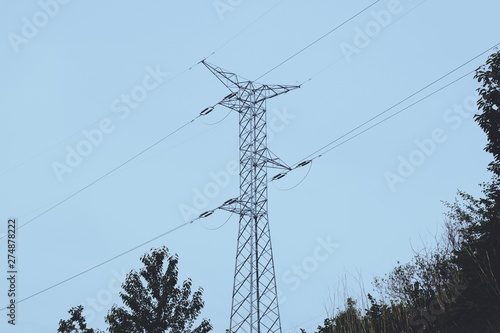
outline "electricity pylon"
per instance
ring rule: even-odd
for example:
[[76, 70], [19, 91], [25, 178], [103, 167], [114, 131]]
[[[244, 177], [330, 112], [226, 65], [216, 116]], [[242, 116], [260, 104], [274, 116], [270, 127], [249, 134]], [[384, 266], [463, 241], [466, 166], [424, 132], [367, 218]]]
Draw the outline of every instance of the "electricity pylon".
[[298, 88], [301, 86], [265, 85], [247, 80], [203, 61], [204, 64], [231, 92], [220, 104], [239, 113], [240, 195], [237, 199], [228, 200], [224, 205], [226, 210], [235, 212], [240, 215], [230, 323], [230, 333], [281, 333], [281, 328], [276, 281], [268, 216], [267, 167], [289, 168], [271, 153], [267, 146], [266, 100]]

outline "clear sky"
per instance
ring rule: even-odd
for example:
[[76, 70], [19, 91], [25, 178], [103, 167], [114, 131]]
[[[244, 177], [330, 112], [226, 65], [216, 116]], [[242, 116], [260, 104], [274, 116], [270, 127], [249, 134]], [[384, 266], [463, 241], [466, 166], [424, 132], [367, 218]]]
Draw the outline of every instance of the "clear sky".
[[[403, 102], [376, 120], [392, 115], [471, 71], [485, 61], [489, 51], [407, 100], [412, 94], [500, 42], [498, 35], [499, 1], [420, 1], [416, 0], [352, 1], [250, 1], [246, 0], [190, 1], [89, 1], [49, 0], [13, 2], [2, 0], [0, 15], [0, 154], [0, 234], [7, 234], [7, 218], [17, 217], [20, 228], [17, 233], [17, 298], [21, 300], [155, 237], [239, 194], [239, 180], [233, 168], [238, 159], [238, 117], [220, 106], [78, 194], [71, 196], [195, 117], [201, 110], [220, 101], [229, 92], [204, 66], [195, 64], [207, 56], [209, 62], [254, 80], [368, 6], [374, 5], [260, 79], [263, 84], [303, 84], [302, 88], [268, 101], [269, 148], [287, 163], [293, 164], [396, 103]], [[413, 250], [433, 243], [445, 220], [443, 201], [453, 201], [457, 188], [478, 195], [480, 182], [488, 180], [485, 136], [474, 121], [477, 82], [471, 74], [315, 160], [306, 179], [307, 168], [299, 169], [269, 186], [269, 209], [283, 332], [297, 332], [300, 326], [311, 332], [348, 294], [359, 295], [358, 279], [361, 274], [366, 290], [370, 292], [372, 277], [385, 275], [399, 261], [409, 261]], [[205, 289], [203, 317], [211, 319], [216, 333], [228, 329], [238, 218], [220, 211], [208, 218], [186, 226], [106, 264], [17, 305], [17, 326], [8, 325], [6, 309], [1, 311], [0, 328], [1, 332], [54, 332], [71, 307], [83, 303], [90, 326], [105, 329], [104, 316], [113, 303], [119, 303], [118, 290], [126, 272], [140, 266], [139, 257], [150, 248], [165, 245], [180, 257], [180, 275]], [[1, 238], [0, 275], [7, 276], [7, 241]], [[6, 280], [0, 284], [0, 307], [8, 305]]]

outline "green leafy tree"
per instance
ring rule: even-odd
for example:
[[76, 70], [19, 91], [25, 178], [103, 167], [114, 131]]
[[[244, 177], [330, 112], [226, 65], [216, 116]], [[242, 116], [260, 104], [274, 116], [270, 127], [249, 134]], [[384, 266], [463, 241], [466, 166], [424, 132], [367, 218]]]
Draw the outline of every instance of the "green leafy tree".
[[477, 69], [475, 77], [482, 86], [478, 89], [480, 97], [477, 104], [483, 113], [475, 115], [475, 119], [486, 134], [488, 141], [485, 150], [493, 155], [493, 160], [489, 165], [489, 170], [493, 172], [497, 177], [500, 176], [500, 52], [497, 52], [489, 57], [485, 65]]
[[459, 200], [449, 205], [450, 211], [449, 216], [459, 235], [455, 249], [453, 262], [458, 266], [462, 278], [467, 286], [450, 316], [453, 321], [457, 323], [463, 332], [500, 332], [500, 326], [500, 155], [500, 52], [496, 52], [489, 57], [485, 65], [477, 69], [475, 77], [481, 85], [478, 90], [479, 94], [478, 106], [481, 112], [473, 116], [485, 133], [488, 141], [484, 150], [493, 155], [493, 160], [489, 163], [488, 168], [493, 174], [491, 181], [482, 185], [484, 197], [478, 199], [464, 192], [459, 192]]
[[60, 320], [59, 324], [58, 333], [103, 333], [103, 331], [87, 328], [87, 325], [85, 319], [82, 314], [84, 307], [80, 305], [72, 308], [68, 311], [71, 316], [69, 320]]
[[124, 307], [114, 305], [106, 316], [106, 321], [109, 325], [109, 333], [162, 333], [166, 332], [177, 333], [208, 333], [212, 328], [211, 324], [205, 318], [194, 328], [195, 322], [204, 305], [202, 298], [203, 290], [200, 288], [192, 293], [192, 283], [190, 279], [183, 282], [181, 286], [178, 285], [178, 256], [170, 255], [166, 247], [152, 250], [151, 254], [146, 254], [140, 259], [145, 266], [138, 272], [131, 270], [122, 286], [123, 290], [120, 294]]

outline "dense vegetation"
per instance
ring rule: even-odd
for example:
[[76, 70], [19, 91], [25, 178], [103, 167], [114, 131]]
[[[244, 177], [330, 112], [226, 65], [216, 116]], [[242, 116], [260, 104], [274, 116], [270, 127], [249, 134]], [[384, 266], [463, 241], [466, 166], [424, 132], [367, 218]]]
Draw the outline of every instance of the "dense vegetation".
[[452, 203], [446, 203], [448, 211], [443, 236], [436, 247], [416, 253], [411, 262], [397, 265], [392, 271], [383, 278], [374, 280], [374, 284], [382, 296], [377, 299], [368, 293], [366, 302], [367, 308], [360, 308], [353, 299], [347, 298], [345, 307], [331, 318], [325, 319], [323, 324], [317, 328], [317, 333], [399, 333], [403, 332], [456, 333], [479, 333], [500, 332], [500, 71], [500, 51], [489, 57], [486, 64], [477, 69], [475, 77], [480, 84], [478, 105], [479, 113], [475, 115], [474, 119], [486, 134], [488, 142], [484, 150], [493, 155], [493, 159], [487, 168], [492, 174], [492, 179], [482, 185], [483, 198], [476, 198], [459, 190], [457, 199]]

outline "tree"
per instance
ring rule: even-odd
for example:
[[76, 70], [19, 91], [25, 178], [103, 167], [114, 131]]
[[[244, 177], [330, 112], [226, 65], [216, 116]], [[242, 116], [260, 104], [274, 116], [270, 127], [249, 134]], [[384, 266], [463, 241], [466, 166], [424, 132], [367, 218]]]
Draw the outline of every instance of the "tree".
[[458, 323], [464, 332], [497, 332], [500, 328], [500, 266], [500, 52], [496, 52], [489, 57], [485, 65], [478, 68], [475, 77], [481, 85], [478, 90], [479, 94], [478, 106], [481, 112], [473, 116], [485, 133], [488, 141], [484, 150], [493, 155], [493, 160], [489, 163], [488, 168], [493, 174], [491, 181], [486, 183], [482, 184], [484, 197], [477, 199], [467, 193], [459, 192], [459, 200], [449, 206], [450, 210], [449, 216], [459, 233], [453, 261], [458, 267], [461, 275], [467, 286], [453, 314], [453, 320]]
[[480, 97], [477, 104], [483, 113], [475, 115], [474, 119], [476, 120], [487, 136], [488, 140], [485, 150], [493, 155], [493, 160], [489, 165], [489, 170], [493, 172], [496, 176], [500, 176], [500, 52], [496, 52], [488, 58], [486, 65], [479, 67], [476, 71], [475, 77], [482, 86], [478, 89]]
[[59, 324], [58, 333], [103, 333], [101, 330], [88, 329], [85, 319], [82, 314], [84, 307], [80, 305], [76, 307], [71, 308], [68, 312], [71, 316], [71, 318], [67, 320], [60, 320]]
[[170, 255], [166, 247], [162, 247], [142, 256], [141, 260], [144, 265], [139, 272], [132, 270], [127, 276], [122, 286], [123, 290], [120, 295], [125, 307], [113, 306], [106, 316], [106, 321], [109, 325], [109, 333], [162, 333], [166, 332], [179, 333], [208, 333], [213, 327], [205, 318], [194, 329], [193, 326], [204, 305], [202, 298], [203, 289], [200, 288], [192, 294], [192, 283], [190, 279], [183, 282], [181, 286], [178, 286], [178, 259], [177, 255]]

